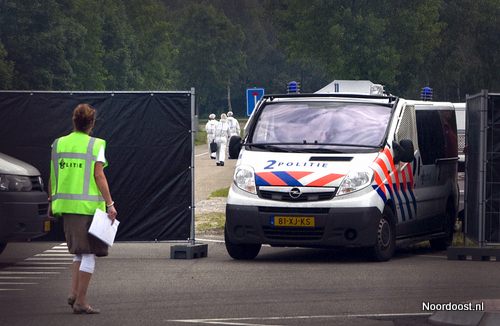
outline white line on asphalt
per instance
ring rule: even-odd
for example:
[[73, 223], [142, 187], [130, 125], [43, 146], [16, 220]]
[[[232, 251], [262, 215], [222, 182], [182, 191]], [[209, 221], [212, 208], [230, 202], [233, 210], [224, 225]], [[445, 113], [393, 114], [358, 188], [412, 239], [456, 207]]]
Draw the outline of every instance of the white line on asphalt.
[[27, 277], [11, 276], [0, 276], [0, 279], [48, 279], [48, 277]]
[[195, 155], [195, 157], [206, 155], [208, 154], [208, 151], [200, 154]]
[[34, 265], [32, 264], [41, 265], [71, 265], [72, 263], [72, 261], [69, 261], [65, 262], [19, 262], [15, 264], [18, 265]]
[[267, 326], [264, 324], [256, 324], [240, 323], [243, 321], [248, 321], [252, 320], [259, 321], [273, 320], [274, 321], [278, 320], [311, 319], [330, 319], [345, 318], [349, 319], [354, 318], [390, 318], [407, 317], [430, 316], [433, 314], [431, 313], [395, 313], [393, 314], [365, 314], [343, 315], [329, 315], [307, 316], [274, 317], [256, 317], [234, 318], [203, 319], [168, 320], [164, 320], [167, 322], [196, 323], [205, 324], [239, 325], [250, 326]]
[[[55, 270], [67, 269], [67, 265], [72, 265], [73, 255], [68, 253], [68, 249], [66, 243], [62, 243], [61, 245], [55, 246], [41, 254], [37, 254], [33, 257], [28, 258], [21, 262], [17, 262], [13, 266], [9, 266], [0, 272], [0, 285], [4, 286], [7, 285], [17, 286], [30, 285], [35, 285], [40, 284], [35, 282], [23, 282], [20, 280], [35, 280], [48, 279], [49, 277], [44, 276], [57, 275], [61, 273]], [[21, 291], [25, 289], [13, 288], [0, 288], [0, 291]]]
[[24, 260], [29, 261], [36, 261], [40, 260], [45, 261], [49, 260], [56, 261], [60, 260], [69, 261], [70, 257], [66, 258], [51, 258], [43, 257], [45, 258], [40, 257], [38, 258], [28, 258]]
[[14, 271], [11, 272], [7, 271], [0, 271], [1, 276], [2, 275], [7, 274], [61, 274], [58, 272], [32, 272]]
[[74, 257], [74, 255], [69, 253], [65, 253], [55, 254], [53, 253], [47, 254], [41, 253], [43, 254], [36, 254], [35, 257]]
[[50, 266], [52, 267], [38, 266], [18, 266], [17, 264], [14, 266], [10, 266], [5, 268], [5, 270], [13, 270], [11, 269], [19, 270], [17, 269], [24, 270], [48, 270], [61, 269], [65, 269], [68, 267]]
[[205, 242], [211, 242], [220, 243], [224, 243], [224, 240], [216, 239], [201, 239], [197, 238], [196, 241], [196, 242], [200, 241]]

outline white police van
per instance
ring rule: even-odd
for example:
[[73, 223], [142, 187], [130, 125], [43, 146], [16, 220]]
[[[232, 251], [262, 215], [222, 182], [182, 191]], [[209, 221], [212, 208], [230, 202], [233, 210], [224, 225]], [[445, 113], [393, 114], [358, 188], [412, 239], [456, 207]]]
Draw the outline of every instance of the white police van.
[[252, 259], [257, 256], [262, 245], [300, 247], [363, 247], [373, 261], [386, 261], [391, 259], [398, 239], [430, 240], [433, 248], [442, 249], [451, 244], [458, 207], [457, 166], [457, 131], [454, 108], [451, 103], [444, 103], [407, 100], [382, 93], [383, 88], [369, 83], [378, 94], [342, 93], [338, 86], [331, 92], [328, 87], [315, 94], [266, 95], [259, 102], [250, 118], [243, 138], [232, 136], [229, 147], [230, 155], [238, 158], [234, 174], [234, 181], [229, 192], [226, 208], [225, 243], [228, 252], [233, 259]]

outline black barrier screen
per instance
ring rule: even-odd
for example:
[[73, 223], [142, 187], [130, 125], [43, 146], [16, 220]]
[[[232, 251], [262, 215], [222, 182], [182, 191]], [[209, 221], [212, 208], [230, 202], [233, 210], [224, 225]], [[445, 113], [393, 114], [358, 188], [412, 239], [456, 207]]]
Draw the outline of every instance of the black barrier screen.
[[466, 160], [466, 235], [481, 245], [492, 245], [500, 243], [500, 94], [492, 94], [483, 89], [482, 93], [467, 98], [467, 143], [468, 153]]
[[467, 236], [476, 242], [480, 241], [480, 235], [482, 227], [482, 204], [483, 198], [482, 183], [484, 169], [483, 162], [481, 158], [484, 154], [483, 145], [483, 139], [484, 123], [482, 115], [483, 105], [483, 97], [479, 96], [476, 96], [467, 98], [467, 131], [466, 146], [468, 151], [466, 157], [466, 197], [465, 210], [466, 208], [465, 232]]
[[[0, 151], [31, 164], [40, 171], [44, 182], [48, 184], [50, 169], [50, 157], [51, 145], [55, 139], [73, 132], [72, 113], [77, 104], [88, 103], [98, 110], [98, 117], [92, 135], [107, 141], [106, 155], [109, 165], [104, 169], [121, 223], [116, 240], [125, 241], [185, 240], [190, 237], [192, 195], [192, 166], [193, 144], [191, 134], [191, 92], [126, 93], [42, 92], [0, 92]], [[52, 232], [40, 239], [51, 240], [64, 240], [62, 221], [52, 224]]]
[[486, 183], [485, 200], [485, 241], [489, 244], [496, 244], [500, 243], [500, 98], [499, 94], [489, 94], [487, 99], [488, 103], [486, 137], [486, 172], [485, 179]]

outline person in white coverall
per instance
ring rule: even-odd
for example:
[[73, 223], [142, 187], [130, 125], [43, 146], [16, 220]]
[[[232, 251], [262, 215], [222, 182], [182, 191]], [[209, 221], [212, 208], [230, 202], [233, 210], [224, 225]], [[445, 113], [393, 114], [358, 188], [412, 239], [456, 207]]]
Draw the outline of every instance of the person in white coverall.
[[235, 135], [240, 136], [240, 126], [238, 121], [233, 116], [233, 112], [229, 111], [227, 115], [227, 123], [229, 127], [231, 132], [231, 136]]
[[[241, 136], [240, 130], [240, 126], [238, 121], [233, 116], [233, 112], [231, 111], [229, 111], [227, 115], [227, 123], [229, 127], [231, 132], [231, 136], [228, 138], [230, 138], [235, 135], [240, 136]], [[231, 159], [231, 157], [228, 158]]]
[[216, 159], [216, 153], [214, 152], [212, 153], [210, 149], [210, 143], [215, 140], [215, 126], [216, 128], [218, 122], [215, 119], [216, 115], [212, 113], [212, 114], [208, 115], [210, 120], [206, 123], [205, 128], [205, 129], [207, 133], [207, 141], [209, 152], [211, 159]]
[[226, 148], [228, 140], [231, 136], [230, 128], [227, 123], [227, 116], [223, 113], [220, 120], [217, 125], [215, 129], [215, 141], [218, 145], [216, 155], [216, 166], [224, 166]]

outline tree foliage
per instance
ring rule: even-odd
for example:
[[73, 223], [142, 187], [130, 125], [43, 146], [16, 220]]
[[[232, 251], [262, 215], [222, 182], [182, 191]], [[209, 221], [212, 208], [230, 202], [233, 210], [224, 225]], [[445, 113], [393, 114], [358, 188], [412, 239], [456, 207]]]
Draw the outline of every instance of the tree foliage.
[[439, 45], [439, 34], [443, 25], [438, 20], [439, 0], [409, 1], [397, 0], [377, 2], [365, 0], [356, 1], [336, 0], [313, 0], [309, 1], [289, 0], [266, 0], [265, 6], [270, 17], [280, 34], [280, 42], [287, 50], [290, 61], [303, 64], [315, 62], [324, 67], [333, 79], [365, 79], [375, 81], [401, 91], [406, 91], [405, 86], [414, 86], [411, 76], [416, 76], [421, 65], [428, 54]]
[[245, 37], [240, 26], [232, 24], [230, 20], [222, 13], [218, 11], [212, 6], [203, 4], [191, 3], [182, 12], [177, 24], [176, 42], [179, 53], [177, 61], [177, 67], [180, 73], [179, 81], [181, 86], [186, 87], [192, 86], [196, 88], [198, 104], [215, 108], [218, 106], [232, 80], [238, 79], [245, 67], [245, 55], [242, 48]]
[[212, 112], [226, 112], [229, 106], [241, 117], [245, 111], [245, 88], [264, 87], [267, 93], [283, 93], [291, 80], [299, 81], [302, 92], [313, 92], [335, 79], [366, 79], [386, 85], [390, 93], [410, 98], [419, 98], [420, 89], [425, 86], [433, 87], [435, 100], [465, 101], [465, 94], [474, 94], [483, 89], [500, 91], [500, 0], [307, 0], [29, 0], [0, 0], [0, 88], [7, 90], [70, 90], [111, 91], [188, 90], [195, 86], [199, 115], [205, 117]]

